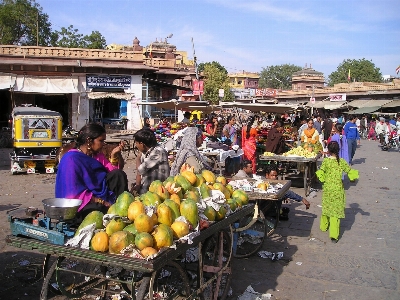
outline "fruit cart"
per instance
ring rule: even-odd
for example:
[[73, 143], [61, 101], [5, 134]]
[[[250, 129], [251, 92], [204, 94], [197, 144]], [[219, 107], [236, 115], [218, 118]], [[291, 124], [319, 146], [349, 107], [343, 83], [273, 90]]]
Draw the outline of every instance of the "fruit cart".
[[[278, 191], [270, 193], [264, 193], [252, 191], [247, 192], [250, 203], [254, 203], [254, 210], [233, 224], [233, 253], [234, 257], [241, 258], [249, 257], [258, 251], [262, 245], [266, 237], [270, 236], [274, 231], [279, 220], [280, 206], [278, 202], [290, 188], [291, 184], [291, 180], [266, 180], [265, 182], [269, 185], [280, 185], [281, 187]], [[249, 181], [256, 181], [251, 179], [246, 179]]]
[[[65, 246], [53, 244], [47, 241], [42, 241], [19, 235], [9, 235], [6, 239], [7, 244], [19, 248], [38, 251], [46, 255], [43, 267], [44, 280], [40, 297], [41, 300], [50, 299], [55, 294], [60, 293], [69, 298], [79, 299], [87, 295], [97, 294], [100, 300], [115, 293], [116, 286], [121, 287], [132, 299], [174, 299], [181, 298], [224, 299], [229, 291], [232, 273], [231, 266], [232, 251], [233, 247], [231, 225], [254, 211], [254, 204], [249, 204], [244, 206], [220, 221], [214, 223], [200, 232], [193, 240], [193, 244], [181, 243], [174, 249], [169, 248], [159, 253], [153, 260], [147, 260]], [[194, 262], [187, 258], [187, 249], [195, 250], [198, 257]], [[30, 233], [34, 233], [32, 227], [28, 227]], [[36, 231], [41, 232], [39, 227]]]
[[315, 173], [317, 169], [317, 162], [322, 156], [320, 153], [313, 157], [308, 158], [294, 155], [282, 156], [284, 155], [271, 155], [273, 156], [260, 155], [259, 158], [262, 161], [275, 161], [279, 163], [285, 162], [290, 163], [300, 163], [304, 164], [303, 182], [304, 186], [305, 195], [307, 197], [310, 192], [311, 186], [315, 178]]

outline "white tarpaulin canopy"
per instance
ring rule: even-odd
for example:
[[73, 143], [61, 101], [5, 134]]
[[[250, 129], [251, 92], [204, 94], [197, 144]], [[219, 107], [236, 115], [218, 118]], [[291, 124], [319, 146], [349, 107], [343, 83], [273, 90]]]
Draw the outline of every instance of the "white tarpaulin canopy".
[[167, 100], [169, 101], [155, 102], [139, 102], [136, 104], [141, 105], [145, 105], [154, 106], [158, 108], [167, 109], [184, 109], [189, 107], [190, 106], [207, 106], [209, 102], [205, 101], [185, 101], [171, 100]]
[[348, 103], [348, 106], [359, 108], [364, 107], [379, 107], [389, 103], [393, 101], [394, 100], [362, 100], [358, 99], [360, 100], [355, 100]]
[[283, 113], [291, 111], [297, 109], [298, 105], [294, 104], [289, 105], [279, 104], [274, 104], [252, 103], [233, 103], [225, 102], [220, 105], [224, 108], [234, 107], [252, 111], [259, 111], [273, 113]]
[[13, 74], [4, 73], [0, 73], [0, 89], [9, 89], [12, 87], [14, 87], [16, 81], [17, 75]]
[[315, 101], [315, 103], [313, 103], [310, 101], [304, 106], [308, 107], [319, 108], [324, 108], [326, 104], [328, 104], [331, 102], [327, 101]]
[[205, 113], [210, 113], [216, 111], [220, 111], [222, 108], [220, 106], [210, 105], [208, 106], [188, 106], [187, 109], [191, 111], [201, 111]]
[[326, 102], [326, 105], [325, 103], [324, 108], [328, 110], [332, 110], [340, 108], [346, 104], [346, 101], [334, 101], [330, 102]]
[[26, 76], [18, 76], [14, 88], [14, 92], [38, 93], [45, 94], [61, 94], [78, 93], [78, 77], [52, 77]]
[[118, 92], [120, 93], [106, 92], [91, 92], [87, 94], [88, 98], [89, 99], [93, 99], [112, 98], [118, 99], [131, 100], [133, 96], [134, 98], [134, 94], [126, 93]]

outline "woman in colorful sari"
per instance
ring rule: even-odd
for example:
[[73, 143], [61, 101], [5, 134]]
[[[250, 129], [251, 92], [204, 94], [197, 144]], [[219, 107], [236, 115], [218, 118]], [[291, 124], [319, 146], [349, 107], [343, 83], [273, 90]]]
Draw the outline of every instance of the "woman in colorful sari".
[[257, 130], [251, 126], [253, 126], [255, 119], [255, 117], [254, 116], [250, 116], [247, 121], [245, 126], [243, 126], [242, 131], [242, 148], [244, 152], [244, 158], [251, 161], [252, 163], [252, 169], [254, 175], [256, 172], [256, 142]]
[[313, 127], [314, 123], [312, 119], [308, 119], [310, 120], [307, 120], [307, 128], [303, 130], [303, 131], [301, 134], [301, 140], [302, 142], [314, 144], [319, 143], [319, 135], [317, 130]]
[[128, 183], [126, 174], [120, 168], [123, 164], [123, 159], [121, 155], [121, 151], [124, 145], [123, 142], [112, 150], [108, 160], [101, 151], [105, 143], [106, 135], [106, 131], [101, 125], [93, 123], [89, 123], [82, 128], [79, 132], [75, 148], [70, 150], [62, 156], [58, 168], [55, 187], [55, 196], [58, 198], [81, 199], [82, 203], [78, 210], [80, 216], [85, 217], [90, 211], [97, 210], [106, 212], [108, 207], [115, 202], [117, 197], [123, 192], [128, 190]]

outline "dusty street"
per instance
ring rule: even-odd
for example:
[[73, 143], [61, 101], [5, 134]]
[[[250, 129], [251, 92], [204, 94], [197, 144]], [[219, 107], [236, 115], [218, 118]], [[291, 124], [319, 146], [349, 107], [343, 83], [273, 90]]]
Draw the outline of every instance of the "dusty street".
[[[342, 220], [340, 241], [336, 244], [331, 243], [328, 234], [319, 230], [321, 190], [311, 201], [311, 208], [306, 211], [304, 205], [296, 203], [284, 204], [291, 208], [289, 220], [280, 222], [279, 227], [271, 238], [266, 240], [261, 250], [285, 252], [282, 260], [274, 261], [256, 256], [246, 259], [234, 259], [233, 266], [232, 298], [236, 298], [244, 292], [247, 286], [251, 285], [256, 292], [273, 294], [271, 299], [374, 299], [400, 299], [400, 225], [399, 221], [400, 201], [399, 174], [400, 152], [382, 152], [375, 141], [362, 141], [362, 145], [356, 151], [353, 167], [360, 171], [360, 180], [356, 183], [346, 183], [347, 197], [346, 219]], [[38, 299], [42, 281], [32, 279], [43, 259], [43, 255], [7, 246], [4, 239], [10, 233], [7, 213], [11, 208], [33, 206], [42, 208], [41, 200], [54, 196], [55, 175], [38, 174], [28, 175], [11, 175], [9, 169], [8, 149], [0, 149], [0, 252], [0, 299]], [[125, 170], [131, 183], [134, 178], [133, 159], [128, 159]], [[293, 188], [299, 194], [303, 194], [303, 189]], [[29, 261], [29, 266], [19, 266]]]

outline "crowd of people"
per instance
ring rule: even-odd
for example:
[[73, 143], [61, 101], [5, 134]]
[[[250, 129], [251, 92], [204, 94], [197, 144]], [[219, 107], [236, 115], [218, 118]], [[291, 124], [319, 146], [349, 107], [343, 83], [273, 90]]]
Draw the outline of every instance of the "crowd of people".
[[[378, 119], [349, 115], [346, 120], [344, 116], [334, 117], [328, 115], [324, 117], [316, 116], [307, 118], [296, 115], [267, 115], [245, 114], [218, 115], [213, 113], [208, 116], [207, 121], [200, 124], [187, 113], [182, 121], [188, 124], [181, 136], [180, 145], [173, 163], [169, 164], [167, 151], [157, 141], [148, 118], [144, 120], [144, 127], [134, 134], [135, 146], [139, 151], [136, 162], [137, 176], [131, 190], [141, 194], [146, 192], [150, 184], [155, 180], [164, 180], [179, 173], [182, 165], [186, 163], [194, 167], [195, 173], [205, 169], [211, 169], [209, 162], [198, 150], [205, 140], [209, 142], [217, 142], [230, 147], [241, 147], [244, 153], [240, 169], [230, 171], [229, 175], [241, 178], [251, 177], [257, 173], [257, 154], [259, 127], [268, 128], [265, 151], [280, 154], [294, 146], [284, 138], [284, 126], [288, 126], [297, 137], [297, 143], [310, 145], [311, 147], [320, 146], [324, 159], [317, 175], [323, 186], [323, 208], [320, 227], [325, 232], [329, 227], [331, 240], [338, 241], [340, 219], [344, 217], [345, 196], [342, 181], [346, 172], [352, 181], [359, 176], [351, 167], [356, 150], [361, 138], [370, 140], [387, 139], [387, 133], [395, 132], [400, 129], [400, 118]], [[75, 147], [63, 155], [58, 167], [55, 194], [57, 198], [75, 198], [83, 200], [79, 213], [82, 217], [92, 210], [106, 210], [122, 192], [128, 190], [127, 176], [123, 169], [124, 163], [121, 153], [124, 146], [123, 142], [113, 149], [107, 158], [102, 152], [106, 137], [106, 130], [100, 125], [91, 123], [84, 126], [79, 132]], [[308, 209], [310, 204], [308, 200], [290, 191], [285, 197], [304, 203]], [[277, 167], [271, 164], [264, 175], [269, 179], [276, 179]]]

